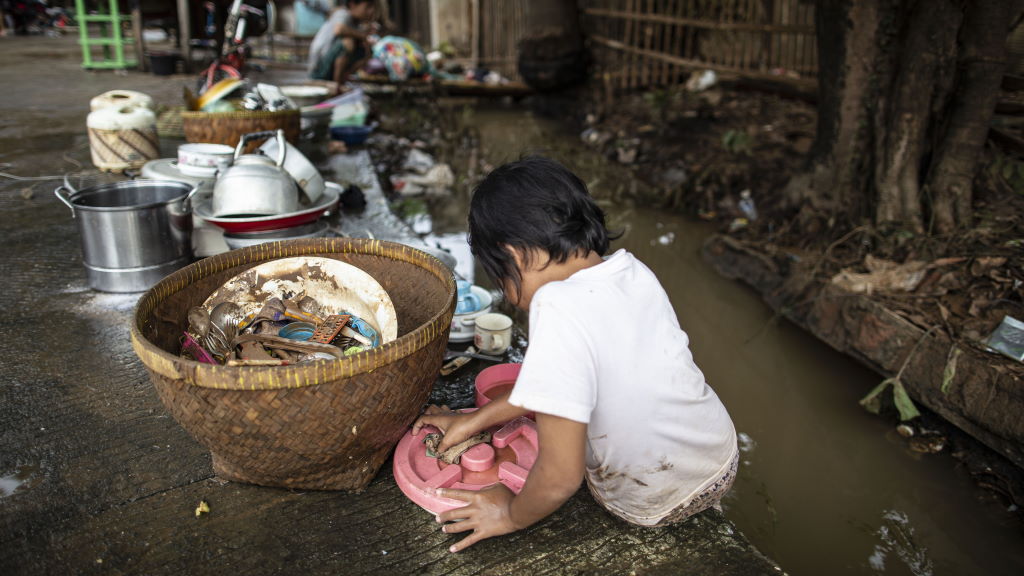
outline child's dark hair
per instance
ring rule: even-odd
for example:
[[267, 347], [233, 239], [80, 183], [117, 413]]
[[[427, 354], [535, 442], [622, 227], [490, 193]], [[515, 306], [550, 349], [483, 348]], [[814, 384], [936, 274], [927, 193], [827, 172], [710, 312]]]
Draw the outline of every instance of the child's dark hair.
[[602, 256], [608, 251], [610, 240], [616, 238], [607, 231], [604, 213], [589, 193], [583, 181], [558, 162], [541, 156], [528, 156], [501, 166], [491, 172], [474, 190], [469, 213], [469, 240], [472, 252], [490, 278], [503, 289], [505, 281], [511, 281], [517, 290], [521, 290], [521, 277], [510, 248], [517, 248], [525, 259], [524, 266], [530, 266], [536, 248], [547, 252], [551, 262], [563, 263], [572, 255], [586, 256], [591, 250]]

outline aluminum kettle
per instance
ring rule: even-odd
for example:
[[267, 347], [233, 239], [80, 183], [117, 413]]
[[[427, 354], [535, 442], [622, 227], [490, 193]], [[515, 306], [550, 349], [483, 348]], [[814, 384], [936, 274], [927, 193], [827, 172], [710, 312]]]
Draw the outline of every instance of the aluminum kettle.
[[[250, 133], [243, 135], [236, 146], [232, 165], [219, 175], [214, 186], [211, 210], [214, 217], [244, 217], [277, 215], [295, 212], [298, 208], [298, 189], [293, 178], [283, 167], [287, 150], [283, 130]], [[278, 152], [276, 162], [261, 154], [241, 154], [249, 141], [269, 137], [276, 137]]]

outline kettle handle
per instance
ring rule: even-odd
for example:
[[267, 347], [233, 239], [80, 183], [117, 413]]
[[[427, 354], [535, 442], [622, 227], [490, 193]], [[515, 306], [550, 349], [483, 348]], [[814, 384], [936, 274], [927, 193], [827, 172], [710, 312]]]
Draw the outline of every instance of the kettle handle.
[[234, 152], [234, 159], [237, 160], [244, 150], [246, 143], [252, 140], [266, 138], [276, 137], [279, 149], [278, 156], [276, 163], [279, 168], [283, 166], [287, 150], [286, 140], [282, 129], [275, 130], [277, 131], [272, 130], [249, 133], [242, 136], [237, 145]]

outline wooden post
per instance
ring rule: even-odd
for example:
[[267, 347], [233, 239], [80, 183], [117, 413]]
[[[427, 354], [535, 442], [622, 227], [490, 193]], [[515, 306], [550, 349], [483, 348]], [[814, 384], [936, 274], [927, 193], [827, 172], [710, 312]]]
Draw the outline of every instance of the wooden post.
[[191, 33], [190, 6], [188, 0], [177, 0], [178, 33], [185, 73], [188, 73], [192, 71], [190, 44], [192, 38]]
[[480, 67], [480, 37], [481, 19], [479, 5], [479, 0], [471, 0], [468, 7], [469, 11], [471, 55], [471, 61], [474, 68]]
[[148, 62], [145, 56], [143, 28], [143, 22], [140, 4], [139, 2], [133, 2], [131, 11], [132, 19], [132, 30], [136, 56], [139, 69], [144, 72], [149, 72]]

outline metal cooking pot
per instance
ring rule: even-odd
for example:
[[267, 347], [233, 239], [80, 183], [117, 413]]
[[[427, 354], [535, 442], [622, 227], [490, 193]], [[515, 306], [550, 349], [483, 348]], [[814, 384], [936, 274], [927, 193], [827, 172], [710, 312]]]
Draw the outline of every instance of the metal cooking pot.
[[107, 292], [136, 292], [146, 290], [168, 274], [192, 262], [191, 233], [192, 229], [191, 200], [199, 187], [179, 182], [148, 180], [133, 180], [100, 185], [75, 191], [65, 178], [65, 184], [55, 189], [55, 195], [71, 209], [80, 231], [83, 259], [91, 288]]
[[[274, 215], [295, 212], [298, 208], [298, 190], [292, 177], [283, 167], [288, 149], [282, 130], [245, 134], [240, 140], [235, 150], [233, 164], [218, 177], [215, 183], [211, 209], [214, 217], [245, 217]], [[276, 136], [278, 153], [275, 161], [261, 154], [242, 154], [246, 144], [251, 140]]]

